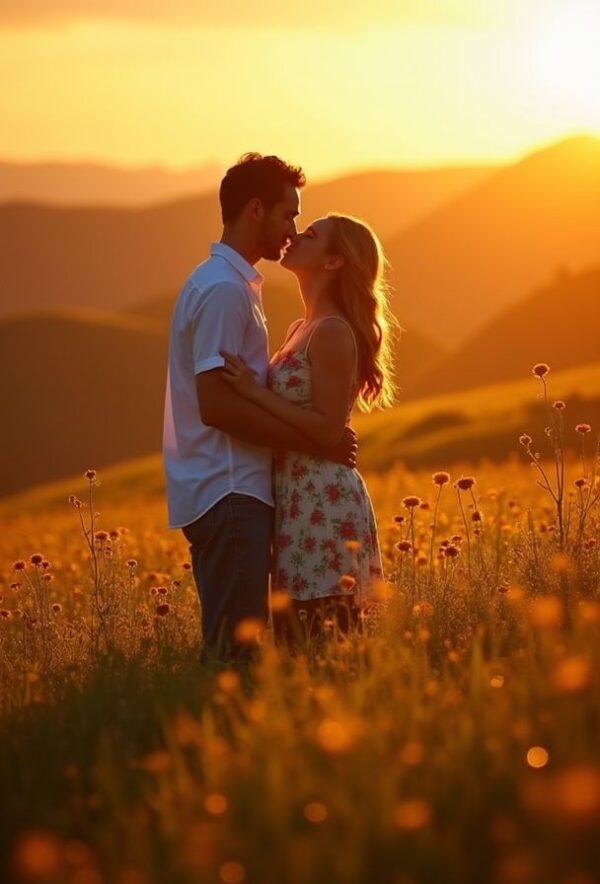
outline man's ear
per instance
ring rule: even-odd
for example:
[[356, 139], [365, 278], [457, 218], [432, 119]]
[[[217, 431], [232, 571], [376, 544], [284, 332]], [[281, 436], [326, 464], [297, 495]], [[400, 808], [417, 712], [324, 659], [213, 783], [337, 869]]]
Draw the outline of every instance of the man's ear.
[[338, 255], [333, 255], [328, 257], [325, 263], [324, 268], [327, 270], [336, 270], [343, 266], [345, 262], [343, 257]]
[[264, 205], [261, 200], [257, 197], [250, 199], [246, 207], [246, 211], [248, 212], [251, 217], [257, 220], [261, 220], [265, 213]]

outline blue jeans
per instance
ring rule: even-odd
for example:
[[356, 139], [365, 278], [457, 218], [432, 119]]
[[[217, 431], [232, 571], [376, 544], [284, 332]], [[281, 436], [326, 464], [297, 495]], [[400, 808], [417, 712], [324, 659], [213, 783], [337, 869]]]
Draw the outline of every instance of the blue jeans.
[[236, 625], [244, 619], [257, 618], [266, 622], [268, 607], [268, 580], [271, 564], [271, 548], [274, 514], [274, 509], [256, 498], [238, 493], [231, 493], [219, 501], [196, 521], [181, 529], [190, 544], [193, 572], [200, 599], [204, 654], [216, 652], [220, 658], [228, 656], [235, 646], [233, 638]]

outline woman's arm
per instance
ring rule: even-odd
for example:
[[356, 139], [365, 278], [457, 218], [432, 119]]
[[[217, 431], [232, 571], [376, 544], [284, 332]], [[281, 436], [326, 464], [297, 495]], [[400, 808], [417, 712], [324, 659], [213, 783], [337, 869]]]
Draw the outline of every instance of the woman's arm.
[[237, 391], [274, 416], [293, 426], [318, 444], [328, 446], [337, 444], [341, 439], [346, 421], [351, 392], [355, 359], [353, 338], [345, 323], [325, 321], [317, 327], [310, 341], [310, 356], [312, 383], [312, 409], [303, 408], [281, 397], [257, 383], [253, 375], [238, 358], [223, 351], [226, 361], [224, 377], [235, 387]]

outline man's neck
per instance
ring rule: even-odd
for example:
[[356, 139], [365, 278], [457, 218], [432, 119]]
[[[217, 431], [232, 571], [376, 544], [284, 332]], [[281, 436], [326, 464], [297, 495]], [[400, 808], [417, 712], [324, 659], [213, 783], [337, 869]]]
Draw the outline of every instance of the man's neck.
[[241, 236], [233, 231], [226, 231], [224, 230], [220, 240], [221, 243], [226, 245], [234, 250], [239, 254], [253, 267], [257, 263], [261, 256], [251, 249]]

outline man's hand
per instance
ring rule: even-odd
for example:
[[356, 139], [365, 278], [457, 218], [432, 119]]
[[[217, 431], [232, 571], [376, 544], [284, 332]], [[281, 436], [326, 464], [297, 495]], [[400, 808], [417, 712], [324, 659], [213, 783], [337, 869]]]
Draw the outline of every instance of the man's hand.
[[358, 437], [354, 430], [350, 426], [345, 426], [341, 441], [333, 448], [323, 449], [322, 457], [333, 462], [342, 464], [351, 468], [355, 468], [357, 463]]
[[226, 359], [223, 374], [224, 379], [234, 388], [237, 393], [245, 398], [252, 400], [256, 400], [256, 394], [261, 390], [261, 386], [258, 382], [255, 375], [247, 366], [244, 360], [241, 356], [236, 356], [223, 349], [218, 352]]

